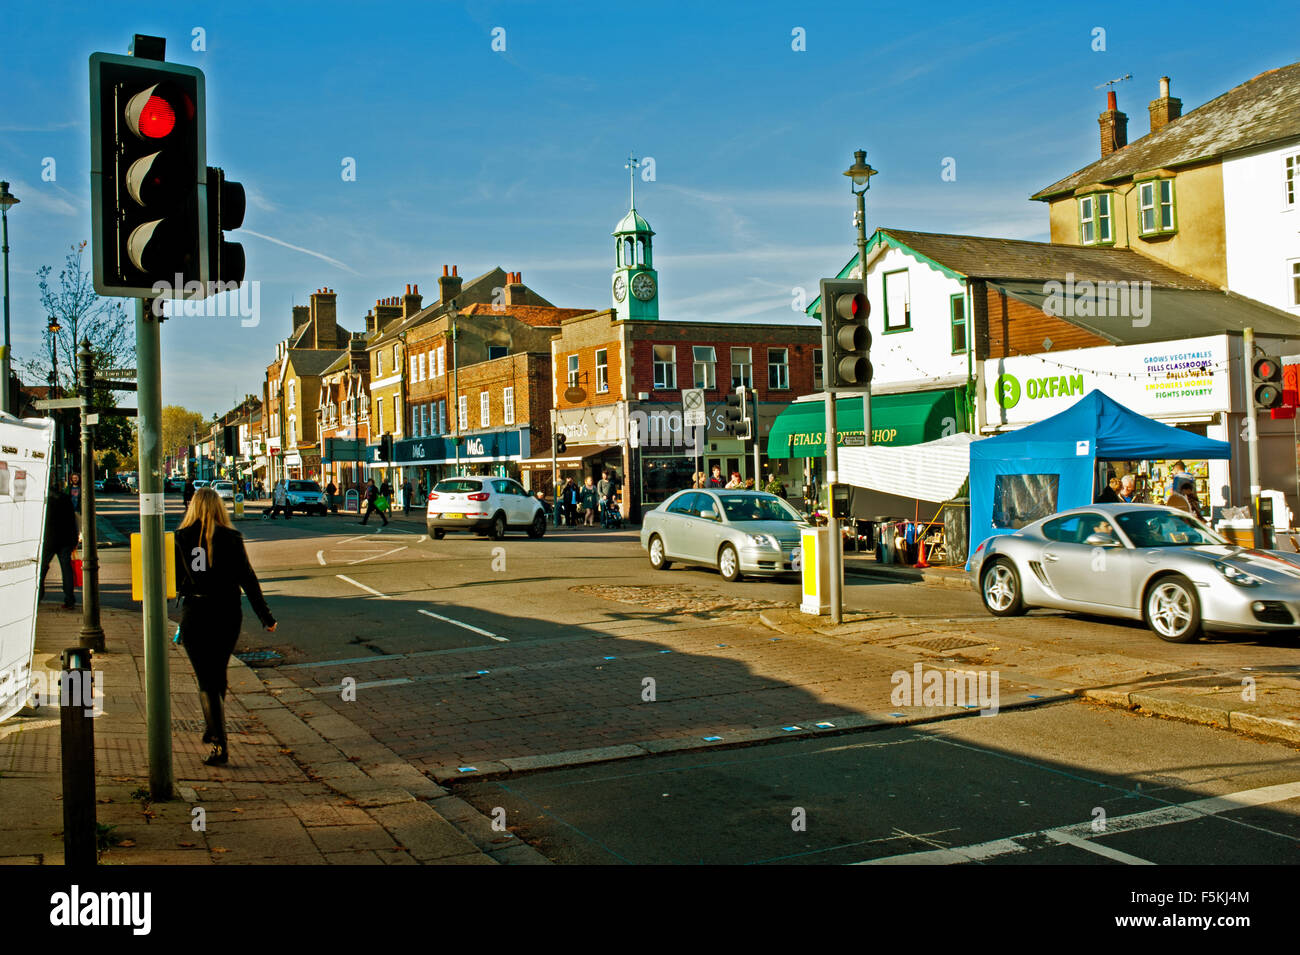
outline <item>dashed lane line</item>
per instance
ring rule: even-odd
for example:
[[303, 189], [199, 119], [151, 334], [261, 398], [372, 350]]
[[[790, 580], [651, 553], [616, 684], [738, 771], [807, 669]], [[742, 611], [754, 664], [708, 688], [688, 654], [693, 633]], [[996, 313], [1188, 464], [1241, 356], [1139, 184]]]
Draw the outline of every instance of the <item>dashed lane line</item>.
[[384, 594], [343, 574], [336, 574], [335, 576], [340, 579], [355, 586], [356, 587], [382, 599], [392, 599], [389, 595]]
[[353, 565], [391, 555], [408, 548], [404, 545], [392, 549], [355, 560], [346, 561], [349, 565]]
[[419, 609], [418, 612], [427, 616], [432, 617], [490, 638], [499, 642], [509, 642], [508, 638], [497, 635], [493, 633], [464, 622], [460, 621], [423, 609]]

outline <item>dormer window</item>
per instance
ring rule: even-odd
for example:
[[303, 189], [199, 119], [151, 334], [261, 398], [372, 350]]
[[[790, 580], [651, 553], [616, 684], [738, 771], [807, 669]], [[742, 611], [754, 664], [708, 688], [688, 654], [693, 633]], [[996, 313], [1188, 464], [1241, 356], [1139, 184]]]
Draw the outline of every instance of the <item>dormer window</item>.
[[1080, 243], [1085, 246], [1114, 244], [1114, 238], [1112, 224], [1112, 197], [1110, 193], [1098, 193], [1078, 198], [1080, 229]]
[[1174, 184], [1172, 179], [1154, 179], [1138, 183], [1139, 214], [1139, 231], [1142, 236], [1155, 236], [1176, 231]]

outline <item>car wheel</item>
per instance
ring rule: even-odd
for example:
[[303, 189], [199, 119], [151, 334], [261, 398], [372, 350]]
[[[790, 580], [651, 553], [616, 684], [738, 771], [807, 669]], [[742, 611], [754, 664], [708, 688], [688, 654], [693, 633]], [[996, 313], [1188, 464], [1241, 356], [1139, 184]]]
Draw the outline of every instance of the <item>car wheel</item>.
[[535, 539], [543, 538], [546, 528], [546, 520], [544, 515], [539, 511], [535, 516], [528, 530], [528, 537]]
[[671, 561], [666, 558], [666, 551], [662, 540], [658, 534], [651, 536], [649, 543], [649, 560], [652, 568], [656, 570], [667, 570], [672, 566]]
[[718, 568], [723, 578], [729, 583], [733, 583], [741, 579], [741, 575], [738, 555], [734, 547], [725, 543], [719, 552], [718, 561]]
[[493, 519], [490, 531], [490, 535], [491, 539], [499, 541], [505, 538], [507, 527], [505, 516], [499, 512]]
[[444, 540], [446, 532], [444, 528], [439, 527], [437, 528], [430, 528], [430, 537], [435, 540]]
[[1174, 643], [1191, 643], [1200, 637], [1200, 616], [1199, 605], [1193, 585], [1184, 577], [1171, 575], [1159, 578], [1148, 589], [1144, 606], [1144, 616], [1148, 625], [1161, 640]]
[[1023, 601], [1019, 578], [1014, 566], [1010, 560], [1003, 558], [998, 558], [989, 563], [982, 572], [980, 590], [983, 602], [987, 610], [995, 616], [1015, 616], [1023, 614], [1027, 609]]

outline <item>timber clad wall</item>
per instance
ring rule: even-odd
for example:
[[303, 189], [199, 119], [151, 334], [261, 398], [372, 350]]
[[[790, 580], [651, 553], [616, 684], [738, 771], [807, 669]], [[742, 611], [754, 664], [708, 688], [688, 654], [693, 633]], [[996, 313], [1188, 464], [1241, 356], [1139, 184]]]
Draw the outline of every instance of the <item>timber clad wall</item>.
[[976, 296], [977, 357], [982, 358], [1002, 358], [1025, 354], [1039, 354], [1044, 352], [1043, 340], [1051, 338], [1051, 351], [1104, 346], [1112, 343], [1067, 321], [1049, 315], [994, 288], [984, 285], [985, 294]]

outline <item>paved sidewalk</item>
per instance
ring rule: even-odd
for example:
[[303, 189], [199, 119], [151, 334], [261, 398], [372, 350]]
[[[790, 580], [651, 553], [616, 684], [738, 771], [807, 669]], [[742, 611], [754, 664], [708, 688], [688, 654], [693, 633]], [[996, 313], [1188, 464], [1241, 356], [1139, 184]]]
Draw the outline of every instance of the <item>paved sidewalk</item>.
[[871, 553], [847, 551], [844, 555], [845, 572], [852, 575], [887, 579], [896, 582], [915, 583], [968, 590], [972, 590], [972, 584], [963, 566], [936, 565], [923, 569], [903, 564], [881, 564]]
[[[109, 650], [94, 657], [94, 669], [102, 675], [102, 713], [94, 720], [98, 818], [106, 845], [101, 864], [481, 864], [545, 862], [543, 858], [510, 833], [493, 831], [488, 819], [440, 787], [342, 717], [322, 707], [295, 715], [278, 698], [288, 680], [266, 680], [238, 660], [231, 661], [227, 716], [232, 761], [224, 768], [203, 765], [208, 747], [200, 742], [203, 725], [193, 674], [183, 650], [169, 648], [176, 799], [164, 804], [149, 804], [143, 645], [139, 613], [105, 608], [101, 616]], [[0, 863], [61, 864], [62, 858], [61, 763], [58, 706], [24, 710], [0, 726]], [[34, 669], [58, 671], [60, 650], [76, 645], [82, 614], [61, 611], [56, 601], [41, 604]]]
[[1001, 632], [994, 635], [958, 625], [919, 624], [888, 615], [846, 614], [842, 625], [792, 609], [764, 611], [761, 619], [769, 628], [794, 637], [838, 640], [849, 646], [860, 641], [889, 643], [896, 648], [910, 648], [944, 668], [998, 670], [1006, 687], [1012, 674], [1018, 685], [1041, 688], [1034, 694], [1066, 694], [1085, 701], [1119, 707], [1149, 715], [1193, 722], [1300, 746], [1300, 668], [1291, 665], [1224, 668], [1196, 665], [1187, 669], [1133, 655], [1090, 654], [1055, 649], [1048, 640], [1030, 643]]

